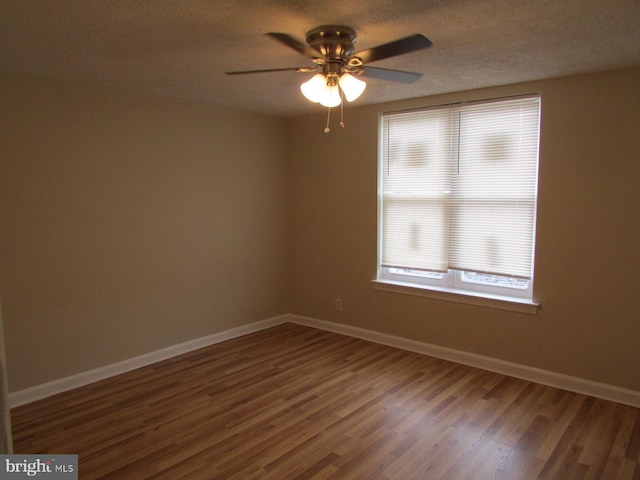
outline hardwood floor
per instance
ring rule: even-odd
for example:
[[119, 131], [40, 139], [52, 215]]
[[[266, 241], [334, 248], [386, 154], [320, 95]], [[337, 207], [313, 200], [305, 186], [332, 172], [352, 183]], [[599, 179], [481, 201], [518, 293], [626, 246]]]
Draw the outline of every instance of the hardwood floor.
[[80, 479], [225, 479], [402, 479], [480, 479], [640, 479], [640, 409], [592, 398], [385, 346], [293, 324], [287, 324], [238, 338], [14, 409], [12, 415], [16, 453], [78, 453]]

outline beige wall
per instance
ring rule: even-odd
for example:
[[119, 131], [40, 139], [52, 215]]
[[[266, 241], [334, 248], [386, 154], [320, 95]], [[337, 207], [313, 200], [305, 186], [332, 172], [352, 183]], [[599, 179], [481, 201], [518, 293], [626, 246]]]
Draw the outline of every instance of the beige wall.
[[[291, 153], [289, 172], [290, 238], [289, 268], [291, 313], [339, 322], [640, 391], [640, 79], [640, 68], [452, 94], [384, 105], [345, 108], [346, 129], [333, 128], [331, 134], [324, 134], [322, 112], [289, 121]], [[377, 117], [382, 111], [532, 92], [542, 93], [541, 145], [536, 259], [534, 295], [543, 307], [536, 316], [373, 290], [370, 284], [376, 273], [376, 235]], [[334, 312], [333, 298], [342, 297], [344, 312]]]
[[137, 95], [61, 81], [0, 76], [0, 282], [11, 391], [15, 391], [286, 312], [286, 129], [282, 119], [171, 99]]

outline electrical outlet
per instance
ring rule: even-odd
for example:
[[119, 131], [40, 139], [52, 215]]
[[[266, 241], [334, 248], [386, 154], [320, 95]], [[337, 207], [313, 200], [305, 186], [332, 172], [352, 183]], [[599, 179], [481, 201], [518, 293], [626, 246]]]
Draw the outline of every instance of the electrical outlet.
[[335, 298], [334, 301], [335, 310], [338, 311], [342, 311], [342, 299], [338, 298]]

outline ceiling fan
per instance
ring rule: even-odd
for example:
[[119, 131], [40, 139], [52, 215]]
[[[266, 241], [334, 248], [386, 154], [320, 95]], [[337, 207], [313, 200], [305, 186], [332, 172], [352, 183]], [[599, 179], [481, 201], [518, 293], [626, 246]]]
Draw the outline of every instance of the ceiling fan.
[[406, 83], [412, 83], [421, 77], [420, 73], [409, 72], [365, 66], [365, 64], [427, 48], [432, 46], [432, 42], [422, 35], [416, 34], [369, 49], [354, 53], [354, 45], [357, 39], [356, 31], [348, 26], [324, 25], [315, 28], [306, 33], [307, 45], [285, 33], [267, 33], [268, 36], [295, 50], [313, 61], [316, 67], [298, 67], [225, 72], [230, 75], [276, 72], [284, 71], [311, 72], [315, 71], [321, 67], [324, 74], [346, 72], [372, 78], [395, 81]]
[[357, 39], [356, 31], [349, 27], [337, 25], [321, 25], [307, 32], [305, 44], [285, 33], [267, 33], [268, 36], [307, 57], [316, 65], [312, 67], [297, 67], [225, 72], [229, 75], [235, 75], [290, 71], [307, 73], [318, 72], [315, 76], [301, 85], [302, 93], [310, 100], [330, 108], [341, 104], [343, 97], [348, 101], [353, 101], [361, 94], [366, 85], [359, 77], [387, 80], [409, 84], [419, 79], [423, 74], [419, 73], [373, 67], [367, 64], [430, 47], [433, 43], [422, 35], [416, 34], [394, 41], [354, 53], [354, 45]]

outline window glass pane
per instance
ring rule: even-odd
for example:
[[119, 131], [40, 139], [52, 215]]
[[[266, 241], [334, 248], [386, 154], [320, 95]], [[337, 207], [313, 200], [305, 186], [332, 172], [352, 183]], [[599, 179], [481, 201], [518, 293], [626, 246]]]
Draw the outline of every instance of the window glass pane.
[[532, 251], [535, 205], [534, 201], [510, 201], [506, 199], [479, 199], [475, 202], [467, 201], [461, 207], [455, 199], [453, 202], [457, 208], [452, 208], [451, 217], [451, 235], [456, 237], [450, 244], [449, 267], [461, 270], [469, 270], [513, 276], [529, 277], [531, 273]]
[[457, 269], [478, 271], [513, 276], [527, 277], [531, 276], [537, 181], [538, 125], [539, 104], [538, 99], [518, 99], [460, 107], [459, 160], [456, 173], [452, 177], [452, 186], [449, 267]]
[[461, 279], [465, 282], [491, 286], [510, 288], [523, 289], [528, 288], [530, 280], [524, 279], [518, 279], [520, 278], [502, 276], [475, 272], [462, 272]]
[[386, 266], [447, 271], [448, 227], [448, 196], [422, 196], [383, 194], [383, 209], [384, 227], [382, 231], [382, 240], [384, 247], [382, 254], [382, 265]]
[[381, 225], [382, 249], [381, 253], [382, 265], [446, 271], [447, 267], [449, 225], [450, 163], [452, 143], [452, 113], [450, 107], [431, 111], [406, 113], [402, 115], [385, 117], [382, 150], [382, 166], [380, 174], [380, 199], [383, 218]]
[[425, 271], [421, 270], [407, 269], [393, 268], [389, 268], [389, 273], [397, 275], [404, 275], [418, 277], [423, 278], [436, 279], [440, 279], [444, 278], [445, 274], [441, 272]]
[[451, 110], [445, 109], [444, 111], [422, 112], [387, 118], [385, 122], [385, 129], [382, 180], [382, 191], [387, 192], [404, 193], [417, 192], [440, 193], [449, 190], [449, 160], [451, 156]]

